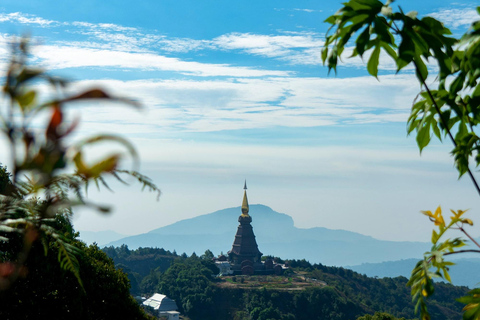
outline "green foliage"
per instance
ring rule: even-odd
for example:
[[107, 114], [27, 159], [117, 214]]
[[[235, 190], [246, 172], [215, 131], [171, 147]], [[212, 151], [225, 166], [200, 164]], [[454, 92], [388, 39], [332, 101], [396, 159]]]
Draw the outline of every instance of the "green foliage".
[[[339, 60], [350, 39], [356, 34], [355, 47], [351, 56], [369, 56], [366, 68], [371, 75], [377, 77], [382, 51], [396, 63], [398, 72], [408, 66], [413, 66], [417, 79], [421, 86], [421, 91], [413, 105], [407, 124], [408, 134], [416, 130], [416, 141], [421, 153], [435, 135], [440, 140], [447, 135], [453, 144], [452, 154], [460, 177], [467, 172], [480, 195], [480, 188], [469, 167], [472, 160], [477, 167], [480, 163], [480, 139], [474, 129], [480, 122], [480, 20], [473, 23], [470, 29], [459, 39], [452, 36], [450, 30], [439, 21], [431, 17], [418, 18], [414, 11], [405, 14], [401, 9], [394, 11], [390, 0], [385, 3], [375, 0], [350, 0], [336, 13], [325, 21], [331, 24], [322, 53], [322, 61], [335, 71]], [[438, 241], [448, 229], [456, 228], [463, 232], [476, 246], [480, 247], [469, 235], [462, 226], [466, 223], [472, 225], [471, 220], [459, 218], [464, 211], [456, 211], [449, 224], [445, 226], [440, 207], [434, 215], [429, 211], [425, 212], [439, 228], [438, 232], [434, 230], [432, 236], [432, 248], [416, 266], [409, 282], [413, 299], [423, 319], [430, 319], [425, 300], [434, 293], [433, 277], [440, 277], [450, 281], [448, 269], [453, 263], [444, 260], [443, 256], [466, 251], [457, 249], [464, 245], [466, 240], [459, 238]], [[463, 319], [480, 319], [480, 305], [470, 298], [475, 296], [474, 292], [458, 301], [467, 303]], [[439, 72], [435, 75], [438, 85], [435, 89], [429, 88], [426, 81], [429, 76], [428, 62], [434, 62]], [[476, 9], [480, 13], [480, 6]]]
[[206, 260], [210, 260], [214, 259], [214, 255], [208, 248], [205, 252], [200, 258]]
[[[320, 285], [301, 290], [254, 289], [246, 284], [246, 288], [238, 285], [241, 280], [227, 281], [212, 277], [206, 260], [195, 256], [188, 258], [178, 258], [167, 271], [161, 273], [153, 272], [145, 278], [155, 275], [160, 278], [160, 284], [157, 290], [175, 300], [183, 313], [193, 320], [200, 319], [247, 319], [251, 320], [264, 319], [297, 319], [301, 320], [324, 319], [355, 319], [361, 316], [377, 319], [395, 319], [399, 318], [410, 319], [414, 317], [414, 308], [411, 304], [410, 294], [406, 284], [408, 279], [401, 277], [395, 278], [373, 279], [343, 268], [329, 267], [318, 264], [312, 264], [304, 260], [290, 260], [286, 262], [291, 266], [295, 266], [295, 271], [300, 272], [306, 277], [314, 280]], [[467, 289], [439, 283], [437, 287], [436, 300], [431, 302], [431, 314], [437, 318], [450, 320], [458, 319], [461, 314], [461, 304], [454, 301], [453, 297], [466, 294]], [[372, 316], [377, 311], [383, 312]]]
[[[71, 272], [82, 287], [79, 257], [82, 249], [75, 245], [60, 232], [53, 222], [59, 214], [67, 219], [71, 216], [73, 206], [90, 206], [103, 213], [110, 211], [107, 207], [88, 202], [84, 195], [90, 183], [101, 184], [108, 187], [104, 178], [109, 175], [122, 181], [120, 175], [126, 175], [134, 178], [146, 188], [159, 194], [159, 189], [146, 177], [132, 170], [123, 170], [119, 168], [120, 161], [128, 156], [132, 158], [136, 167], [138, 159], [135, 149], [127, 140], [115, 135], [95, 135], [71, 144], [71, 137], [78, 123], [78, 119], [69, 120], [65, 108], [69, 103], [76, 102], [109, 101], [126, 103], [135, 107], [139, 105], [129, 100], [112, 96], [100, 89], [95, 88], [75, 94], [68, 93], [69, 83], [61, 79], [51, 76], [44, 70], [28, 65], [28, 41], [24, 39], [19, 42], [12, 42], [12, 56], [2, 89], [5, 97], [4, 105], [0, 106], [0, 129], [9, 142], [11, 159], [11, 174], [4, 168], [0, 168], [0, 240], [3, 247], [8, 243], [9, 249], [2, 252], [0, 259], [0, 268], [9, 271], [0, 273], [0, 290], [8, 289], [18, 278], [33, 246], [38, 242], [43, 243], [44, 253], [48, 253], [49, 242], [55, 242], [57, 259], [61, 269]], [[118, 150], [111, 155], [100, 155], [100, 159], [93, 163], [84, 162], [86, 147], [104, 142], [119, 144], [125, 151]], [[38, 126], [36, 119], [48, 118], [47, 124]], [[46, 82], [48, 88], [44, 94], [37, 91]], [[49, 97], [44, 102], [39, 99], [43, 96]]]
[[465, 304], [466, 306], [464, 309], [465, 311], [463, 319], [476, 319], [480, 318], [480, 310], [478, 307], [480, 303], [480, 289], [477, 288], [469, 292], [469, 295], [458, 299], [459, 301], [460, 302]]
[[102, 249], [114, 262], [116, 266], [123, 269], [124, 272], [127, 273], [131, 283], [131, 293], [134, 295], [150, 295], [158, 291], [157, 288], [160, 282], [161, 274], [166, 271], [177, 257], [176, 253], [172, 253], [167, 250], [156, 248], [139, 248], [135, 250], [129, 250], [128, 246], [124, 245], [118, 247], [106, 247]]
[[[454, 229], [459, 230], [465, 234], [478, 246], [474, 239], [469, 236], [465, 229], [465, 225], [474, 225], [471, 220], [462, 216], [467, 210], [451, 210], [450, 222], [447, 225], [443, 217], [441, 207], [438, 207], [434, 214], [430, 211], [422, 211], [438, 228], [438, 230], [433, 229], [431, 238], [432, 246], [430, 251], [425, 253], [424, 259], [418, 262], [412, 272], [408, 285], [411, 286], [413, 299], [416, 305], [416, 310], [420, 309], [421, 314], [428, 318], [429, 314], [427, 309], [426, 298], [431, 297], [435, 291], [432, 278], [442, 278], [450, 282], [449, 268], [455, 264], [453, 262], [445, 260], [445, 256], [463, 252], [475, 252], [480, 253], [480, 250], [457, 250], [465, 245], [465, 241], [461, 238], [447, 239], [442, 242], [440, 240], [449, 230]], [[464, 313], [464, 319], [477, 319], [480, 311], [475, 303], [469, 297], [475, 296], [475, 289], [468, 294], [470, 295], [457, 300], [467, 304], [464, 310], [470, 310]]]
[[167, 271], [161, 277], [160, 284], [158, 288], [160, 292], [175, 300], [180, 310], [192, 319], [211, 319], [211, 315], [214, 313], [215, 307], [212, 296], [215, 289], [212, 284], [213, 276], [218, 274], [219, 270], [211, 260], [202, 259], [193, 255], [187, 259], [177, 258]]
[[[352, 56], [364, 57], [368, 53], [367, 71], [377, 78], [381, 52], [393, 59], [399, 71], [410, 65], [414, 67], [418, 80], [422, 87], [418, 100], [413, 106], [408, 123], [408, 132], [417, 131], [417, 143], [421, 151], [428, 145], [433, 135], [441, 140], [442, 136], [450, 135], [454, 144], [453, 154], [460, 177], [467, 172], [470, 159], [474, 159], [476, 166], [480, 164], [478, 137], [473, 129], [480, 121], [480, 86], [478, 82], [480, 75], [480, 21], [473, 23], [471, 29], [460, 39], [454, 38], [449, 30], [439, 21], [431, 17], [417, 18], [416, 12], [405, 13], [401, 10], [394, 12], [390, 1], [384, 4], [380, 1], [350, 0], [335, 14], [325, 20], [332, 25], [326, 39], [322, 54], [323, 61], [328, 65], [329, 70], [336, 69], [338, 62], [349, 40], [358, 32]], [[429, 74], [426, 61], [434, 61], [438, 68], [438, 90], [432, 90], [425, 84]]]
[[371, 315], [367, 314], [356, 319], [358, 320], [405, 320], [405, 318], [397, 318], [387, 313], [381, 312], [375, 312], [375, 314], [373, 315]]
[[[6, 290], [0, 292], [0, 299], [2, 303], [0, 310], [0, 318], [5, 319], [89, 319], [93, 320], [102, 319], [148, 319], [129, 292], [129, 281], [126, 275], [120, 270], [115, 268], [113, 261], [95, 245], [87, 246], [82, 242], [75, 239], [75, 234], [71, 225], [66, 217], [57, 215], [51, 222], [52, 227], [61, 232], [70, 246], [82, 253], [77, 256], [79, 267], [79, 274], [84, 287], [80, 287], [78, 280], [74, 274], [57, 263], [56, 256], [61, 249], [57, 241], [48, 235], [44, 237], [43, 241], [47, 248], [48, 253], [45, 257], [43, 244], [37, 241], [33, 244], [28, 257], [22, 268], [23, 275]], [[12, 249], [9, 247], [2, 247], [2, 250]]]

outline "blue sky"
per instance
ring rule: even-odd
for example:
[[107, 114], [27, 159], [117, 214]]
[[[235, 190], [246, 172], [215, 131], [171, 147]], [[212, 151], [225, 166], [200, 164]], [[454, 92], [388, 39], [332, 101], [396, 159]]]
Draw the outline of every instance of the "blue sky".
[[[419, 212], [441, 205], [445, 208], [471, 209], [472, 218], [477, 215], [479, 200], [467, 179], [458, 180], [449, 151], [451, 146], [434, 143], [420, 156], [413, 137], [407, 137], [405, 126], [411, 103], [420, 89], [410, 69], [395, 76], [394, 64], [382, 57], [379, 81], [366, 74], [364, 61], [346, 58], [336, 77], [321, 65], [320, 54], [327, 26], [323, 20], [340, 8], [340, 1], [61, 1], [6, 1], [0, 3], [0, 67], [4, 70], [8, 52], [7, 45], [13, 35], [31, 34], [34, 44], [33, 61], [49, 69], [52, 73], [76, 80], [78, 88], [100, 86], [123, 96], [133, 97], [145, 106], [143, 113], [116, 105], [71, 105], [71, 114], [81, 116], [80, 135], [102, 132], [114, 132], [126, 136], [137, 145], [142, 158], [142, 171], [153, 178], [164, 192], [158, 203], [152, 194], [138, 192], [138, 188], [115, 185], [116, 192], [89, 193], [94, 200], [115, 204], [115, 213], [106, 217], [87, 211], [77, 212], [74, 222], [77, 229], [94, 231], [111, 229], [124, 234], [137, 234], [183, 219], [225, 208], [240, 205], [244, 178], [249, 184], [249, 202], [264, 204], [292, 216], [298, 227], [322, 226], [326, 228], [351, 230], [383, 239], [428, 241], [432, 225]], [[476, 1], [429, 1], [396, 1], [405, 11], [414, 10], [439, 18], [456, 34], [463, 33], [476, 16], [475, 9]]]

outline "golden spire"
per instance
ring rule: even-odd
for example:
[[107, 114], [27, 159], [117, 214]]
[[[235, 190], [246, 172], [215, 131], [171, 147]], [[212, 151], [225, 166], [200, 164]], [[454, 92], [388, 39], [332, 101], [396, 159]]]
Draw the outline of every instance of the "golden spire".
[[244, 190], [244, 195], [241, 209], [242, 213], [242, 216], [248, 216], [249, 208], [247, 196], [246, 192], [247, 188], [246, 184], [246, 180], [245, 179]]

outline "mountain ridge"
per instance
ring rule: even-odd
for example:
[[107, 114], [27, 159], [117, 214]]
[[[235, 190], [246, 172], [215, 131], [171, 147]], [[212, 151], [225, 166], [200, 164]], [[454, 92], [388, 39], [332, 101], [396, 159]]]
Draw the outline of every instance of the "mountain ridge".
[[[369, 277], [377, 277], [381, 278], [386, 277], [392, 278], [402, 276], [409, 278], [414, 267], [421, 257], [414, 259], [404, 259], [396, 261], [389, 261], [378, 263], [364, 263], [360, 265], [348, 266], [345, 267], [361, 274], [365, 274]], [[454, 284], [461, 286], [466, 286], [473, 288], [480, 284], [480, 274], [475, 271], [480, 270], [480, 258], [461, 258], [452, 260], [456, 264], [449, 267], [449, 273]]]
[[[339, 266], [360, 264], [366, 262], [379, 262], [421, 257], [428, 248], [428, 243], [414, 242], [400, 242], [379, 240], [372, 237], [345, 230], [334, 230], [321, 227], [315, 227], [306, 229], [295, 227], [292, 217], [286, 214], [277, 212], [265, 205], [259, 204], [250, 205], [250, 212], [253, 220], [252, 224], [260, 251], [267, 255], [279, 256], [285, 259], [303, 259], [322, 264]], [[127, 237], [108, 243], [107, 245], [118, 246], [125, 244], [134, 249], [140, 247], [157, 247], [172, 251], [191, 253], [202, 253], [208, 249], [216, 254], [225, 253], [231, 249], [238, 223], [238, 217], [241, 212], [240, 206], [215, 211], [211, 213], [179, 221], [164, 227], [154, 229], [146, 233]]]

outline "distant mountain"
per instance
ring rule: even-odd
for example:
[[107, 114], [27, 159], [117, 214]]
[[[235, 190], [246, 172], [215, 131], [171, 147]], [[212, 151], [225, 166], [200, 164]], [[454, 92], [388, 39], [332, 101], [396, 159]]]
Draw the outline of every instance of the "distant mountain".
[[[379, 240], [353, 232], [342, 230], [333, 230], [319, 227], [304, 229], [295, 227], [291, 217], [283, 213], [279, 213], [264, 205], [250, 205], [250, 214], [253, 220], [252, 224], [260, 251], [267, 255], [279, 256], [286, 259], [305, 259], [311, 262], [340, 266], [361, 264], [368, 261], [373, 263], [411, 258], [419, 258], [429, 247], [428, 243], [383, 241]], [[201, 254], [209, 249], [216, 254], [228, 252], [231, 248], [238, 225], [238, 217], [241, 212], [240, 206], [221, 210], [208, 214], [189, 219], [183, 220], [167, 226], [153, 230], [147, 233], [123, 238], [109, 243], [108, 245], [119, 246], [126, 243], [131, 250], [140, 247], [157, 247], [172, 251]]]
[[[364, 263], [360, 265], [352, 266], [347, 266], [347, 268], [370, 277], [391, 277], [404, 276], [409, 278], [412, 270], [417, 262], [420, 260], [421, 256], [416, 259], [409, 259], [397, 261], [391, 261], [379, 263]], [[480, 285], [480, 275], [477, 270], [480, 270], [480, 258], [472, 258], [468, 259], [464, 259], [452, 260], [457, 264], [450, 267], [449, 273], [454, 284], [460, 286], [467, 286], [471, 288]]]
[[88, 244], [92, 244], [96, 241], [97, 245], [101, 247], [113, 241], [115, 241], [126, 237], [126, 235], [120, 234], [113, 231], [107, 230], [109, 231], [100, 231], [96, 232], [90, 231], [80, 231], [79, 230], [80, 234], [79, 238]]

